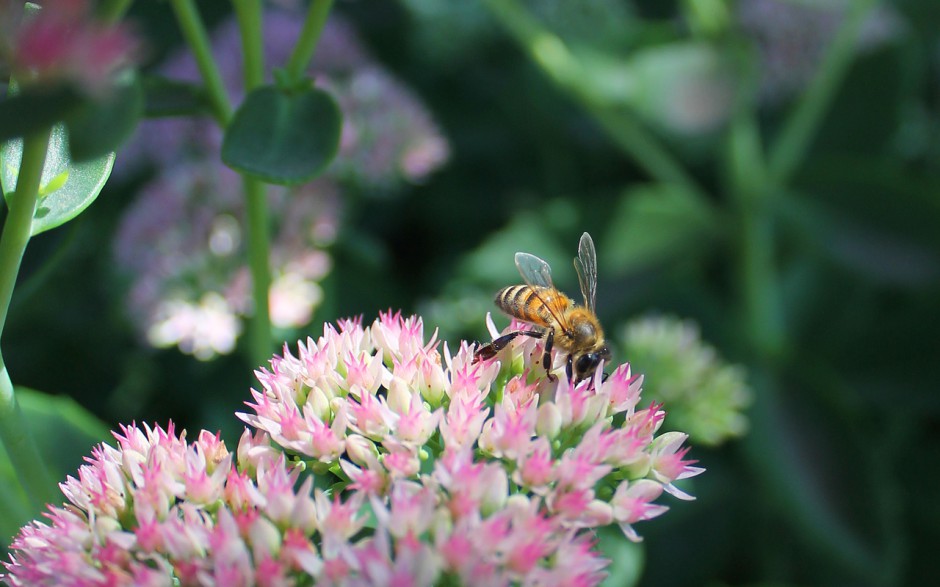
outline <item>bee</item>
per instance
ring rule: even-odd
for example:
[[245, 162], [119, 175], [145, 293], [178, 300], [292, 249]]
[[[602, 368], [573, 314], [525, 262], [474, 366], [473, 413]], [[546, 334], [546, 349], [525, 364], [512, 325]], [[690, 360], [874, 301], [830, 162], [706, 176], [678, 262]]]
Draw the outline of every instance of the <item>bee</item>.
[[595, 313], [597, 270], [595, 246], [589, 234], [585, 232], [580, 239], [578, 256], [574, 261], [584, 302], [583, 307], [553, 286], [550, 264], [537, 256], [522, 252], [516, 252], [515, 263], [526, 285], [505, 286], [495, 295], [495, 303], [502, 312], [534, 327], [529, 330], [517, 330], [503, 335], [476, 350], [474, 361], [491, 359], [519, 335], [546, 339], [541, 363], [552, 381], [556, 379], [550, 372], [552, 350], [556, 347], [567, 354], [566, 373], [569, 381], [578, 382], [590, 376], [601, 360], [608, 361], [612, 357], [606, 344], [602, 327]]

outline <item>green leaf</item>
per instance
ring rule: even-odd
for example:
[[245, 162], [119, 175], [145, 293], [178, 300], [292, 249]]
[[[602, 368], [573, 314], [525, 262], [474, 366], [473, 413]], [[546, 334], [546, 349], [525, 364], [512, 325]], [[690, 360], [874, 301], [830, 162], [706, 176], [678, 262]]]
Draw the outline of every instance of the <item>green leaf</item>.
[[628, 540], [617, 525], [605, 527], [598, 531], [597, 535], [599, 539], [598, 546], [605, 556], [612, 561], [607, 569], [608, 575], [602, 585], [610, 587], [631, 587], [637, 584], [641, 577], [645, 561], [645, 550], [642, 544], [634, 543]]
[[338, 149], [342, 118], [338, 105], [328, 92], [312, 88], [287, 93], [272, 86], [265, 86], [251, 92], [236, 113], [226, 132], [222, 150], [222, 159], [229, 166], [238, 171], [272, 183], [291, 185], [305, 183], [320, 174], [335, 156]]
[[12, 466], [2, 445], [0, 445], [0, 511], [5, 514], [0, 516], [0, 554], [5, 554], [2, 547], [8, 545], [21, 527], [40, 512], [31, 511], [31, 506], [17, 479], [15, 471]]
[[52, 395], [21, 387], [16, 387], [17, 400], [39, 445], [40, 451], [58, 478], [63, 479], [66, 474], [73, 474], [83, 462], [83, 458], [90, 454], [92, 447], [98, 443], [114, 439], [107, 425], [68, 396]]
[[633, 188], [626, 191], [617, 210], [613, 214], [608, 234], [598, 255], [599, 261], [613, 274], [624, 274], [659, 263], [683, 254], [698, 254], [715, 242], [721, 228], [718, 215], [709, 205], [677, 186], [657, 184]]
[[52, 87], [31, 87], [21, 92], [12, 84], [5, 99], [0, 102], [0, 142], [22, 137], [46, 128], [63, 119], [79, 105], [80, 99], [70, 85], [59, 85]]
[[459, 273], [472, 281], [497, 288], [509, 284], [522, 282], [519, 271], [514, 262], [514, 254], [520, 251], [534, 254], [546, 260], [552, 268], [555, 285], [564, 289], [569, 289], [576, 284], [572, 261], [577, 253], [576, 240], [572, 239], [567, 248], [560, 244], [551, 232], [546, 229], [546, 220], [539, 214], [521, 213], [506, 227], [490, 236], [482, 245], [466, 257], [461, 264]]
[[[109, 177], [114, 161], [114, 152], [90, 161], [75, 163], [70, 158], [67, 132], [63, 124], [57, 124], [52, 131], [40, 188], [40, 198], [31, 228], [32, 236], [54, 228], [74, 218], [89, 206], [97, 197]], [[0, 146], [0, 184], [6, 197], [14, 191], [22, 158], [23, 139], [13, 139]]]
[[[16, 396], [24, 417], [54, 478], [58, 481], [64, 481], [67, 475], [74, 475], [94, 445], [112, 438], [107, 426], [69, 397], [48, 395], [27, 388], [17, 387]], [[32, 512], [15, 478], [15, 472], [4, 449], [0, 444], [0, 510], [9, 513], [13, 512], [17, 516], [0, 516], [0, 544], [6, 544], [21, 526], [41, 512]]]
[[64, 120], [68, 131], [70, 157], [77, 162], [89, 161], [105, 156], [114, 151], [130, 136], [143, 112], [144, 98], [142, 86], [135, 72], [128, 70], [120, 75], [106, 97], [99, 99], [87, 99]]

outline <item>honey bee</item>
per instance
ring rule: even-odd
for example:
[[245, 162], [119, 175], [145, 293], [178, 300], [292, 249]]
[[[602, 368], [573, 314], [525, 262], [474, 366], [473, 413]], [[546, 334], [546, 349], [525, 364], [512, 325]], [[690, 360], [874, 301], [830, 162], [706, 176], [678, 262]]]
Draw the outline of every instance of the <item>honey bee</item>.
[[580, 239], [578, 256], [574, 261], [585, 305], [580, 305], [554, 287], [549, 264], [537, 256], [522, 252], [516, 252], [515, 262], [525, 284], [505, 287], [498, 291], [495, 297], [496, 306], [506, 314], [534, 326], [532, 330], [517, 330], [503, 335], [476, 350], [474, 361], [491, 359], [519, 335], [545, 339], [542, 364], [552, 381], [556, 377], [550, 373], [552, 349], [556, 347], [567, 354], [566, 373], [569, 381], [577, 382], [589, 377], [602, 360], [610, 360], [611, 354], [605, 342], [603, 330], [595, 313], [597, 270], [595, 246], [589, 234], [585, 232]]

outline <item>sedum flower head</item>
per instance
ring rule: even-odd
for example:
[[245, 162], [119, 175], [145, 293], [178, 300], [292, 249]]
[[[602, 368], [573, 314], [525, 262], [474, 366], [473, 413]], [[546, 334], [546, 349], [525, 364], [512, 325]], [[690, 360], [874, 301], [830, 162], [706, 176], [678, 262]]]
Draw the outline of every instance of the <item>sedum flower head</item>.
[[233, 454], [214, 435], [203, 432], [193, 444], [170, 430], [126, 427], [117, 435], [118, 447], [100, 446], [77, 476], [61, 485], [69, 503], [49, 510], [50, 525], [34, 523], [24, 528], [14, 542], [5, 580], [14, 585], [53, 585], [69, 577], [77, 585], [293, 585], [362, 586], [383, 585], [598, 585], [608, 564], [595, 547], [594, 528], [617, 523], [630, 540], [640, 540], [635, 526], [665, 513], [661, 493], [691, 499], [676, 483], [701, 472], [688, 458], [685, 433], [658, 434], [665, 415], [661, 405], [641, 403], [641, 379], [625, 364], [576, 384], [545, 377], [539, 341], [520, 338], [489, 362], [474, 361], [473, 346], [463, 342], [453, 350], [426, 332], [421, 318], [388, 312], [366, 326], [359, 320], [345, 320], [283, 352], [257, 373], [258, 385], [240, 418], [249, 425]]
[[67, 83], [90, 95], [98, 95], [110, 89], [112, 78], [118, 71], [132, 64], [138, 53], [138, 41], [125, 26], [100, 23], [93, 16], [92, 5], [86, 0], [59, 0], [44, 3], [35, 14], [25, 14], [22, 10], [23, 3], [4, 0], [0, 10], [0, 35], [0, 60], [9, 60], [11, 69], [20, 82], [39, 84]]
[[648, 396], [654, 401], [663, 402], [670, 407], [670, 424], [685, 431], [697, 442], [716, 445], [745, 433], [747, 429], [747, 419], [743, 411], [750, 405], [752, 392], [746, 381], [746, 374], [743, 367], [726, 363], [712, 346], [701, 340], [698, 328], [690, 321], [682, 321], [676, 318], [653, 316], [632, 321], [624, 327], [622, 339], [624, 353], [645, 372]]

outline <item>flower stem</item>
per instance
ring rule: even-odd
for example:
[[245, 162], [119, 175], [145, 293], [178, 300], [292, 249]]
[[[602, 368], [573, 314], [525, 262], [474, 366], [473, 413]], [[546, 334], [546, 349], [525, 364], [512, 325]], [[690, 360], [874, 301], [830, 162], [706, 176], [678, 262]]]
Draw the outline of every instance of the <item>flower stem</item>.
[[286, 68], [288, 79], [295, 83], [303, 79], [306, 70], [313, 56], [333, 2], [333, 0], [312, 0], [300, 35]]
[[264, 79], [264, 63], [261, 0], [235, 0], [234, 4], [240, 31], [243, 59], [243, 66], [245, 85], [246, 90], [250, 91], [261, 85]]
[[749, 113], [740, 113], [732, 122], [729, 134], [729, 153], [727, 159], [730, 166], [731, 189], [739, 230], [737, 244], [741, 299], [748, 338], [760, 359], [765, 360], [777, 357], [785, 345], [785, 333], [776, 267], [774, 226], [771, 205], [773, 186], [769, 180], [767, 164], [764, 158], [757, 122]]
[[124, 15], [134, 0], [103, 0], [96, 6], [96, 13], [99, 18], [108, 23], [114, 23], [120, 20]]
[[[10, 198], [8, 214], [0, 240], [0, 338], [4, 328], [16, 279], [29, 238], [51, 131], [47, 130], [24, 138], [23, 151], [16, 188]], [[16, 471], [17, 476], [33, 504], [38, 507], [55, 499], [55, 484], [26, 425], [14, 393], [13, 385], [0, 352], [0, 437]]]
[[269, 216], [265, 185], [255, 179], [243, 175], [243, 182], [247, 205], [247, 222], [249, 239], [248, 258], [251, 275], [254, 305], [250, 333], [250, 359], [254, 365], [263, 365], [270, 358], [272, 339], [269, 305], [269, 291], [271, 280], [271, 274], [269, 256], [270, 247], [269, 236]]
[[[270, 257], [270, 223], [265, 184], [256, 179], [243, 175], [244, 194], [246, 198], [249, 266], [252, 279], [252, 297], [254, 304], [249, 335], [249, 347], [250, 359], [254, 365], [262, 365], [270, 357], [272, 341], [269, 302], [269, 291], [271, 280]], [[243, 75], [246, 92], [250, 92], [264, 82], [264, 68], [262, 16], [260, 0], [236, 0], [234, 3], [240, 30], [243, 55]]]
[[214, 116], [221, 126], [226, 126], [231, 116], [231, 106], [216, 63], [212, 54], [211, 48], [206, 31], [193, 0], [171, 0], [171, 4], [183, 35], [192, 52], [204, 82], [206, 90]]
[[[250, 360], [256, 364], [261, 364], [269, 357], [272, 337], [269, 310], [269, 288], [270, 284], [268, 216], [265, 188], [258, 180], [243, 176], [243, 183], [247, 206], [247, 222], [249, 238], [248, 258], [252, 279], [254, 310], [249, 337]], [[205, 28], [192, 0], [170, 0], [184, 36], [193, 53], [206, 87], [216, 120], [224, 129], [232, 117], [232, 110], [214, 58]], [[246, 85], [250, 90], [263, 82], [263, 60], [260, 1], [254, 0], [237, 0], [236, 5], [242, 37], [244, 56], [244, 74]]]
[[671, 154], [626, 111], [614, 110], [598, 102], [583, 85], [584, 74], [583, 68], [577, 59], [568, 49], [562, 40], [543, 27], [515, 0], [484, 0], [484, 4], [555, 84], [576, 99], [624, 153], [631, 157], [653, 177], [662, 182], [681, 186], [696, 197], [705, 198], [704, 192]]
[[820, 122], [849, 68], [854, 54], [859, 30], [877, 0], [857, 0], [849, 4], [849, 12], [831, 43], [816, 75], [773, 146], [769, 157], [771, 177], [777, 185], [785, 185], [803, 158]]

